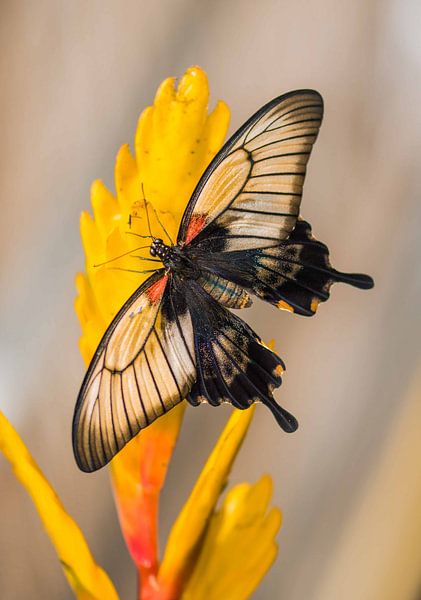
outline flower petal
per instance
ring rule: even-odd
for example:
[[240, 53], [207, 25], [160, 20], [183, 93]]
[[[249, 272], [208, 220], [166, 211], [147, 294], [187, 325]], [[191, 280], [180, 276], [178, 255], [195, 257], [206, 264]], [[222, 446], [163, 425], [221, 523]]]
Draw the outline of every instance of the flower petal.
[[229, 119], [229, 111], [225, 103], [219, 102], [213, 112], [209, 116], [207, 110], [209, 91], [206, 74], [198, 67], [190, 67], [181, 79], [176, 89], [175, 78], [166, 79], [158, 89], [153, 106], [144, 111], [139, 120], [135, 142], [137, 164], [142, 175], [147, 199], [159, 210], [173, 214], [178, 224], [193, 190], [205, 168], [222, 144], [228, 127]]
[[234, 410], [229, 419], [214, 449], [208, 459], [188, 499], [170, 532], [163, 560], [159, 572], [158, 581], [163, 594], [159, 598], [177, 598], [185, 580], [188, 576], [196, 559], [202, 537], [229, 474], [232, 465], [246, 434], [254, 413], [254, 406], [246, 410]]
[[158, 568], [158, 508], [160, 491], [164, 483], [169, 463], [179, 432], [186, 403], [182, 403], [136, 436], [111, 462], [111, 473], [121, 527], [130, 553], [141, 574], [143, 597], [147, 597], [146, 589], [155, 588]]
[[277, 552], [275, 537], [281, 525], [281, 512], [276, 508], [268, 508], [272, 492], [272, 479], [266, 475], [253, 485], [243, 483], [232, 488], [228, 493], [220, 510], [213, 515], [203, 543], [198, 561], [183, 593], [182, 600], [217, 600], [221, 598], [230, 598], [230, 600], [244, 600], [251, 595], [275, 559]]
[[84, 537], [79, 527], [66, 511], [57, 495], [42, 473], [19, 436], [5, 416], [0, 411], [0, 448], [10, 463], [17, 478], [31, 496], [46, 530], [56, 550], [66, 576], [77, 597], [84, 600], [117, 600], [118, 596], [113, 584], [104, 570], [95, 562]]
[[95, 221], [104, 241], [107, 237], [121, 217], [118, 202], [100, 179], [93, 182], [91, 189], [91, 202]]

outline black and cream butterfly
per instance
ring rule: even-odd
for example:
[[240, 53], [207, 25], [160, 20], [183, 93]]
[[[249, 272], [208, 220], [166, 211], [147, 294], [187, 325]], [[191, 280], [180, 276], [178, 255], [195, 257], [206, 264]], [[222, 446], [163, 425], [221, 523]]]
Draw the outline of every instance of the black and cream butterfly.
[[268, 348], [248, 325], [229, 310], [251, 306], [251, 293], [281, 308], [306, 316], [314, 315], [319, 302], [328, 300], [331, 284], [340, 281], [364, 289], [372, 288], [373, 280], [365, 275], [340, 273], [330, 266], [327, 247], [312, 236], [310, 225], [299, 217], [302, 192], [307, 163], [322, 121], [323, 101], [316, 91], [302, 90], [282, 95], [265, 105], [231, 137], [204, 172], [186, 208], [175, 245], [168, 245], [154, 237], [149, 252], [162, 260], [164, 268], [157, 270], [125, 303], [103, 336], [85, 377], [78, 397], [73, 424], [73, 444], [77, 464], [84, 471], [93, 471], [105, 465], [141, 430], [186, 398], [194, 406], [206, 401], [214, 406], [227, 402], [240, 409], [246, 409], [257, 400], [265, 404], [285, 431], [292, 432], [297, 428], [297, 420], [275, 402], [271, 392], [281, 384], [283, 361]]

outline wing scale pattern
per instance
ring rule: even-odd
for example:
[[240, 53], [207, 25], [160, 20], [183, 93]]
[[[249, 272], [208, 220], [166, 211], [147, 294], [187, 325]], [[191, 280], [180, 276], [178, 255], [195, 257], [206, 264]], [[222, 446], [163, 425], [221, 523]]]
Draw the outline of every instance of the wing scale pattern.
[[229, 403], [239, 409], [249, 408], [253, 402], [262, 402], [271, 410], [280, 426], [287, 432], [293, 432], [298, 425], [294, 417], [276, 403], [272, 394], [273, 390], [281, 385], [284, 365], [278, 355], [265, 346], [253, 330], [242, 320], [230, 312], [203, 290], [195, 281], [186, 290], [193, 324], [197, 370], [197, 380], [186, 399], [193, 405], [199, 405], [202, 401], [218, 407], [221, 403]]
[[295, 228], [288, 238], [277, 245], [264, 248], [214, 253], [204, 252], [196, 253], [196, 259], [201, 268], [214, 272], [220, 277], [225, 278], [281, 309], [307, 316], [315, 314], [319, 303], [328, 300], [330, 288], [336, 282], [346, 283], [362, 289], [370, 289], [373, 285], [373, 280], [368, 275], [342, 273], [331, 267], [329, 259], [329, 251], [327, 246], [313, 237], [310, 226], [306, 221], [299, 219]]
[[196, 378], [192, 324], [189, 314], [173, 304], [181, 302], [172, 296], [170, 279], [160, 271], [157, 275], [153, 275], [130, 299], [118, 314], [102, 340], [80, 391], [74, 419], [74, 449], [80, 468], [85, 471], [92, 471], [104, 465], [138, 432], [184, 399]]
[[312, 91], [299, 91], [279, 97], [261, 109], [226, 145], [205, 173], [192, 197], [182, 222], [179, 239], [185, 243], [209, 249], [219, 242], [219, 250], [236, 250], [262, 247], [286, 239], [295, 226], [298, 217], [307, 162], [319, 130], [323, 114], [323, 103], [319, 93]]

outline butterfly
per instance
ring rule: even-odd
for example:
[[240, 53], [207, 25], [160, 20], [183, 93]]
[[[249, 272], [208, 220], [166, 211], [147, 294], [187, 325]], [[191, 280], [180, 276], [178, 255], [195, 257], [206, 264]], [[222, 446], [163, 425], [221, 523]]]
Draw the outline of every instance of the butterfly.
[[162, 261], [164, 267], [155, 271], [125, 303], [108, 328], [97, 349], [83, 381], [76, 405], [73, 423], [73, 446], [77, 464], [83, 471], [92, 472], [104, 466], [141, 430], [185, 399], [194, 407], [205, 401], [214, 406], [227, 403], [244, 410], [257, 400], [268, 407], [283, 430], [293, 433], [298, 425], [296, 419], [273, 399], [273, 390], [281, 385], [284, 363], [232, 309], [241, 309], [252, 305], [252, 294], [282, 309], [305, 316], [313, 316], [319, 303], [327, 300], [332, 283], [343, 282], [367, 290], [375, 284], [368, 275], [341, 273], [330, 266], [328, 247], [314, 238], [309, 224], [299, 216], [306, 166], [322, 121], [323, 101], [319, 93], [311, 90], [298, 90], [279, 96], [261, 108], [229, 139], [204, 172], [188, 203], [179, 228], [176, 245], [151, 236], [150, 254]]

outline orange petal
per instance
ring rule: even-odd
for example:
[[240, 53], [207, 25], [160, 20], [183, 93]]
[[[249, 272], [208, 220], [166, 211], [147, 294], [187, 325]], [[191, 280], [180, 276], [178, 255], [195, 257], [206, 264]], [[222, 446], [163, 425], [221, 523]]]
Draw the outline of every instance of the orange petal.
[[155, 589], [158, 566], [158, 552], [157, 543], [159, 494], [165, 480], [168, 466], [179, 432], [186, 403], [181, 403], [166, 415], [160, 418], [134, 438], [111, 462], [111, 473], [121, 526], [129, 551], [140, 572], [142, 584], [142, 597], [147, 597], [148, 588]]

